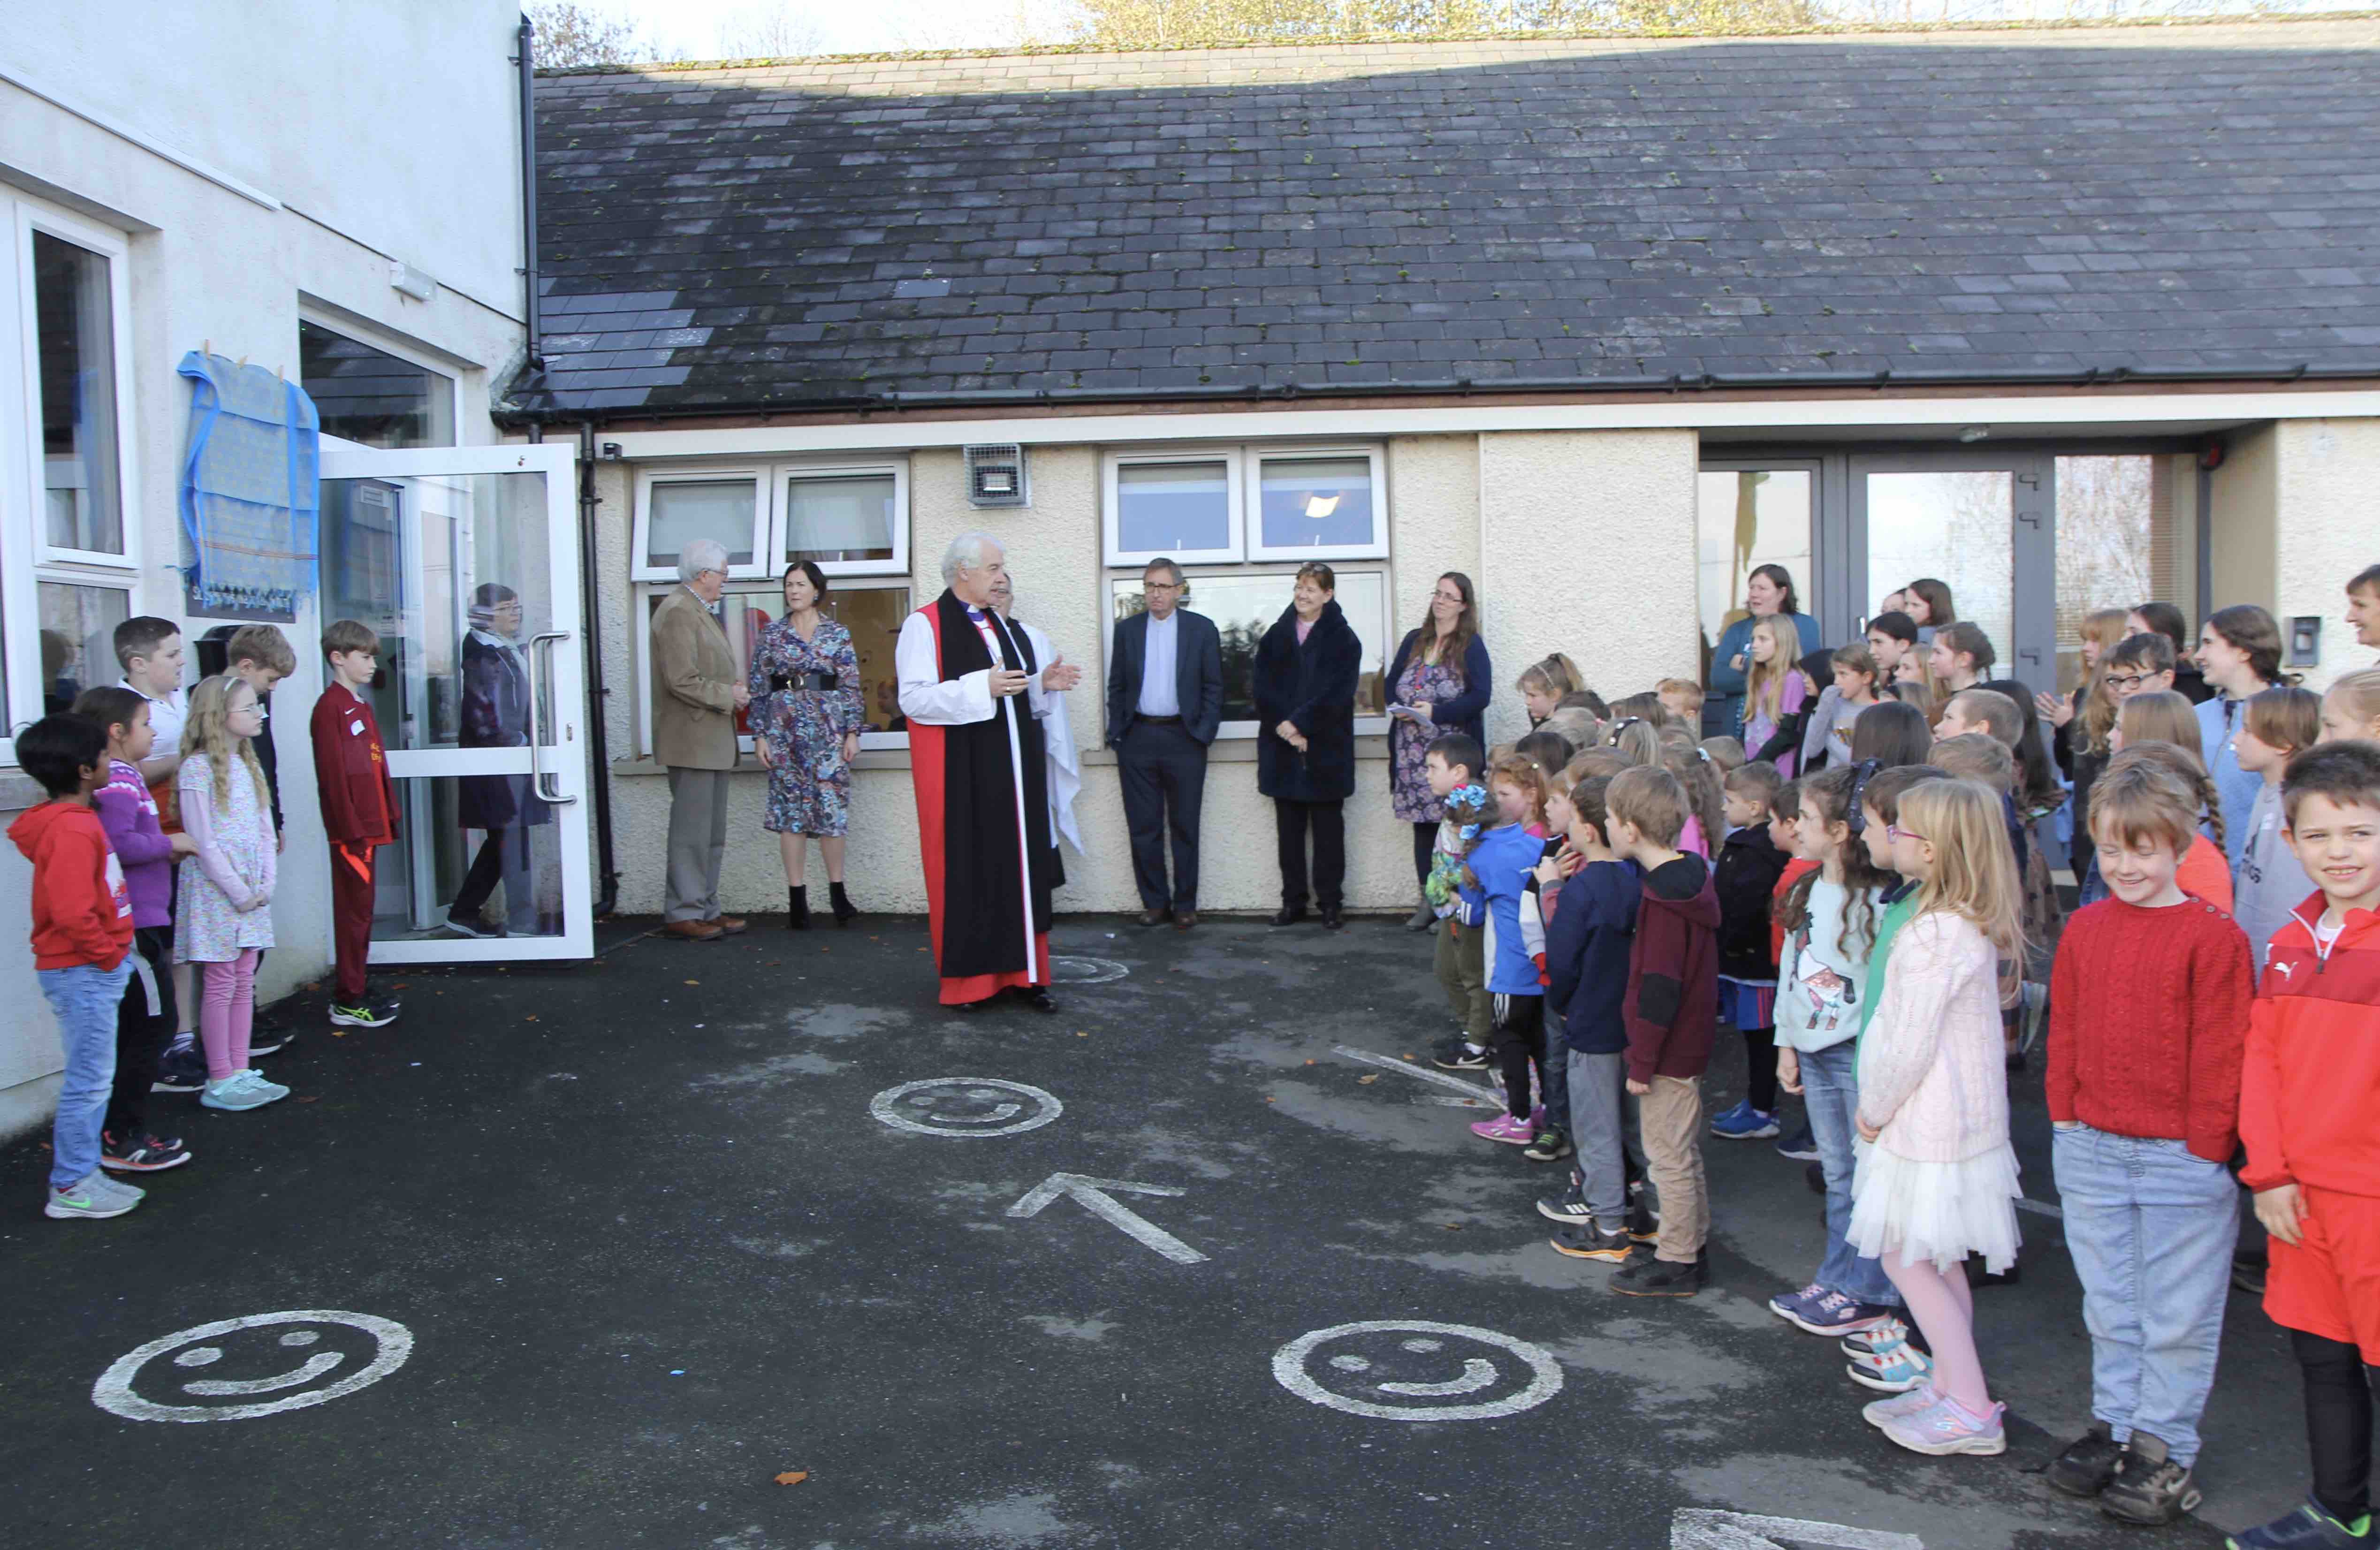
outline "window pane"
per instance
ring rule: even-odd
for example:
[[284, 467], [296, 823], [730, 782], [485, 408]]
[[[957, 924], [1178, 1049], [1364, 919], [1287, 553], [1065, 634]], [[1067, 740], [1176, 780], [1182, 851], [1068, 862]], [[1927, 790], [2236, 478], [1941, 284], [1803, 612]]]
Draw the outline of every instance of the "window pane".
[[893, 554], [896, 484], [892, 474], [790, 478], [787, 484], [786, 563], [806, 559], [818, 562], [891, 560]]
[[[851, 631], [859, 664], [864, 703], [864, 731], [904, 732], [907, 725], [899, 709], [894, 656], [900, 629], [912, 611], [909, 587], [842, 588], [830, 591], [821, 611]], [[783, 612], [782, 592], [774, 582], [737, 584], [725, 591], [713, 612], [722, 621], [739, 678], [747, 672], [762, 630]], [[650, 649], [651, 617], [670, 590], [657, 587], [645, 594], [646, 649]], [[735, 721], [739, 734], [749, 735], [746, 713], [738, 711]]]
[[[1253, 721], [1256, 716], [1252, 677], [1257, 644], [1293, 601], [1293, 574], [1235, 574], [1193, 577], [1180, 605], [1209, 618], [1220, 628], [1225, 721]], [[1358, 714], [1378, 714], [1383, 709], [1382, 684], [1387, 660], [1387, 579], [1384, 572], [1340, 572], [1334, 597], [1362, 643], [1363, 652], [1354, 703]], [[1113, 616], [1120, 620], [1144, 611], [1141, 576], [1112, 578]]]
[[1355, 457], [1323, 459], [1264, 459], [1260, 481], [1261, 543], [1268, 548], [1366, 546], [1376, 542], [1369, 458]]
[[1815, 613], [1817, 603], [1810, 589], [1814, 577], [1812, 540], [1813, 479], [1807, 469], [1703, 471], [1697, 478], [1697, 576], [1702, 649], [1706, 660], [1729, 625], [1748, 612], [1743, 591], [1755, 568], [1768, 563], [1781, 564], [1795, 580], [1800, 612]]
[[117, 554], [125, 552], [117, 474], [117, 434], [109, 260], [37, 230], [33, 235], [37, 340], [46, 505], [46, 542], [56, 547]]
[[1230, 543], [1228, 464], [1220, 461], [1167, 464], [1123, 464], [1117, 468], [1118, 540], [1122, 552], [1211, 553], [1225, 550]]
[[2081, 681], [2079, 631], [2086, 615], [2103, 608], [2129, 608], [2144, 599], [2180, 595], [2168, 579], [2177, 552], [2167, 458], [2142, 456], [2062, 456], [2056, 458], [2057, 630], [2059, 689], [2070, 693]]
[[752, 563], [757, 482], [748, 478], [656, 482], [650, 488], [647, 564], [666, 569], [677, 565], [684, 546], [697, 538], [710, 538], [727, 548], [731, 566]]
[[129, 617], [129, 592], [124, 589], [42, 582], [37, 585], [44, 713], [64, 712], [82, 689], [118, 683], [123, 677], [114, 652], [113, 630]]
[[299, 326], [301, 384], [317, 406], [322, 433], [376, 447], [394, 448], [455, 445], [452, 379], [302, 320]]
[[1976, 624], [1988, 636], [2006, 671], [2013, 671], [2014, 643], [2011, 633], [2013, 571], [2013, 475], [2006, 470], [1875, 473], [1866, 476], [1869, 586], [1878, 598], [1918, 578], [1934, 577], [1949, 585], [1958, 619]]

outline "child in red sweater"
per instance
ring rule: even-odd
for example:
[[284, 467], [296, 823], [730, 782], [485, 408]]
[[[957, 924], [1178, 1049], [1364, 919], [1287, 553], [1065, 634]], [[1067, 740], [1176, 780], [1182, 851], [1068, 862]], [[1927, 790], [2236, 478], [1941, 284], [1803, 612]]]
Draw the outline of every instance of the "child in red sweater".
[[2373, 1400], [2380, 1395], [2380, 1128], [2373, 1120], [2380, 1103], [2380, 745], [2353, 740], [2320, 745], [2291, 758], [2283, 778], [2282, 797], [2290, 847], [2319, 889], [2274, 936], [2250, 1023], [2240, 1120], [2249, 1164], [2240, 1175], [2271, 1237], [2265, 1312], [2288, 1329], [2303, 1374], [2313, 1478], [2311, 1498], [2289, 1515], [2231, 1538], [2240, 1550], [2372, 1544]]
[[2236, 1146], [2240, 1079], [2252, 975], [2248, 940], [2226, 913], [2184, 892], [2176, 872], [2196, 836], [2198, 792], [2177, 773], [2149, 760], [2119, 761], [2094, 785], [2089, 819], [2101, 877], [2112, 894], [2076, 914], [2055, 957], [2046, 1096], [2054, 1126], [2053, 1164], [2093, 1348], [2094, 1424], [2049, 1466], [2049, 1483], [2074, 1496], [2096, 1496], [2108, 1515], [2138, 1523], [2169, 1523], [2201, 1498], [2191, 1474], [2199, 1448], [2198, 1424], [2214, 1380], [2239, 1219], [2239, 1196], [2227, 1166]]
[[55, 1120], [49, 1190], [44, 1215], [52, 1218], [104, 1218], [123, 1215], [137, 1206], [145, 1192], [110, 1179], [100, 1170], [102, 1129], [115, 1073], [117, 1010], [128, 974], [135, 915], [124, 875], [92, 805], [92, 793], [106, 779], [108, 734], [89, 718], [64, 714], [46, 717], [17, 733], [14, 749], [19, 768], [41, 784], [51, 799], [24, 812], [8, 833], [34, 867], [30, 899], [32, 948], [38, 979], [56, 1022], [66, 1062]]

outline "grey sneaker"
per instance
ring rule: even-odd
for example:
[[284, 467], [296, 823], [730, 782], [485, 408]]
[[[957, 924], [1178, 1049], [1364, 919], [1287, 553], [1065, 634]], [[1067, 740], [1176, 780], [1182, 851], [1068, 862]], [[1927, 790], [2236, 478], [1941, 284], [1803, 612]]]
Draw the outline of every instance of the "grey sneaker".
[[292, 1089], [286, 1085], [274, 1083], [265, 1078], [260, 1071], [251, 1067], [241, 1073], [251, 1087], [264, 1094], [267, 1101], [277, 1101], [289, 1096]]
[[53, 1219], [104, 1219], [125, 1215], [138, 1206], [145, 1192], [117, 1184], [97, 1169], [69, 1187], [50, 1189], [43, 1214]]
[[2170, 1459], [2164, 1442], [2152, 1435], [2135, 1431], [2115, 1465], [2112, 1479], [2099, 1494], [2101, 1510], [2123, 1521], [2153, 1526], [2168, 1524], [2198, 1506], [2202, 1498], [2189, 1468]]

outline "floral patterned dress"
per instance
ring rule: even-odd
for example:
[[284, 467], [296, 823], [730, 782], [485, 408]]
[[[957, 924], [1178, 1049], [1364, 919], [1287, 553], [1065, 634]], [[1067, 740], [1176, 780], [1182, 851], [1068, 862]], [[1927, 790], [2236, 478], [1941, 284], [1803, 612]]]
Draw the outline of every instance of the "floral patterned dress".
[[190, 829], [195, 841], [203, 828], [202, 853], [180, 860], [175, 955], [176, 963], [229, 963], [249, 949], [269, 949], [275, 945], [270, 907], [240, 912], [214, 874], [219, 867], [224, 878], [244, 890], [273, 890], [277, 875], [276, 845], [268, 810], [244, 761], [231, 769], [225, 805], [215, 805], [210, 755], [198, 752], [182, 760], [175, 781], [181, 812], [204, 817]]
[[[771, 831], [840, 838], [847, 830], [850, 771], [843, 757], [842, 738], [861, 729], [864, 716], [859, 667], [851, 634], [833, 620], [822, 618], [805, 642], [784, 618], [765, 625], [753, 656], [747, 684], [751, 698], [747, 722], [756, 738], [767, 738], [771, 768], [763, 827]], [[839, 686], [830, 689], [776, 684], [816, 672], [831, 675]]]
[[[1442, 821], [1445, 805], [1429, 789], [1426, 760], [1429, 745], [1436, 737], [1435, 731], [1400, 716], [1391, 718], [1390, 740], [1392, 810], [1397, 820], [1416, 824]], [[1429, 662], [1417, 649], [1390, 694], [1391, 704], [1430, 705], [1460, 696], [1463, 684], [1451, 668]]]

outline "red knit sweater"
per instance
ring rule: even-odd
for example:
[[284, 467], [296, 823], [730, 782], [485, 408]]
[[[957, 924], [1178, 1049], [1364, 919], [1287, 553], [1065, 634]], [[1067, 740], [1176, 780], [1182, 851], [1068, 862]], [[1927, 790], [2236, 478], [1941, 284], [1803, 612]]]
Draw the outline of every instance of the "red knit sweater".
[[2054, 963], [2046, 1084], [2047, 1103], [2053, 1121], [2081, 1120], [2099, 1130], [2133, 1136], [2184, 1140], [2192, 1154], [2211, 1161], [2228, 1162], [2237, 1144], [2242, 1066], [2253, 980], [2247, 938], [2228, 914], [2197, 899], [2168, 908], [2146, 910], [2109, 898], [2077, 913], [2066, 926]]

